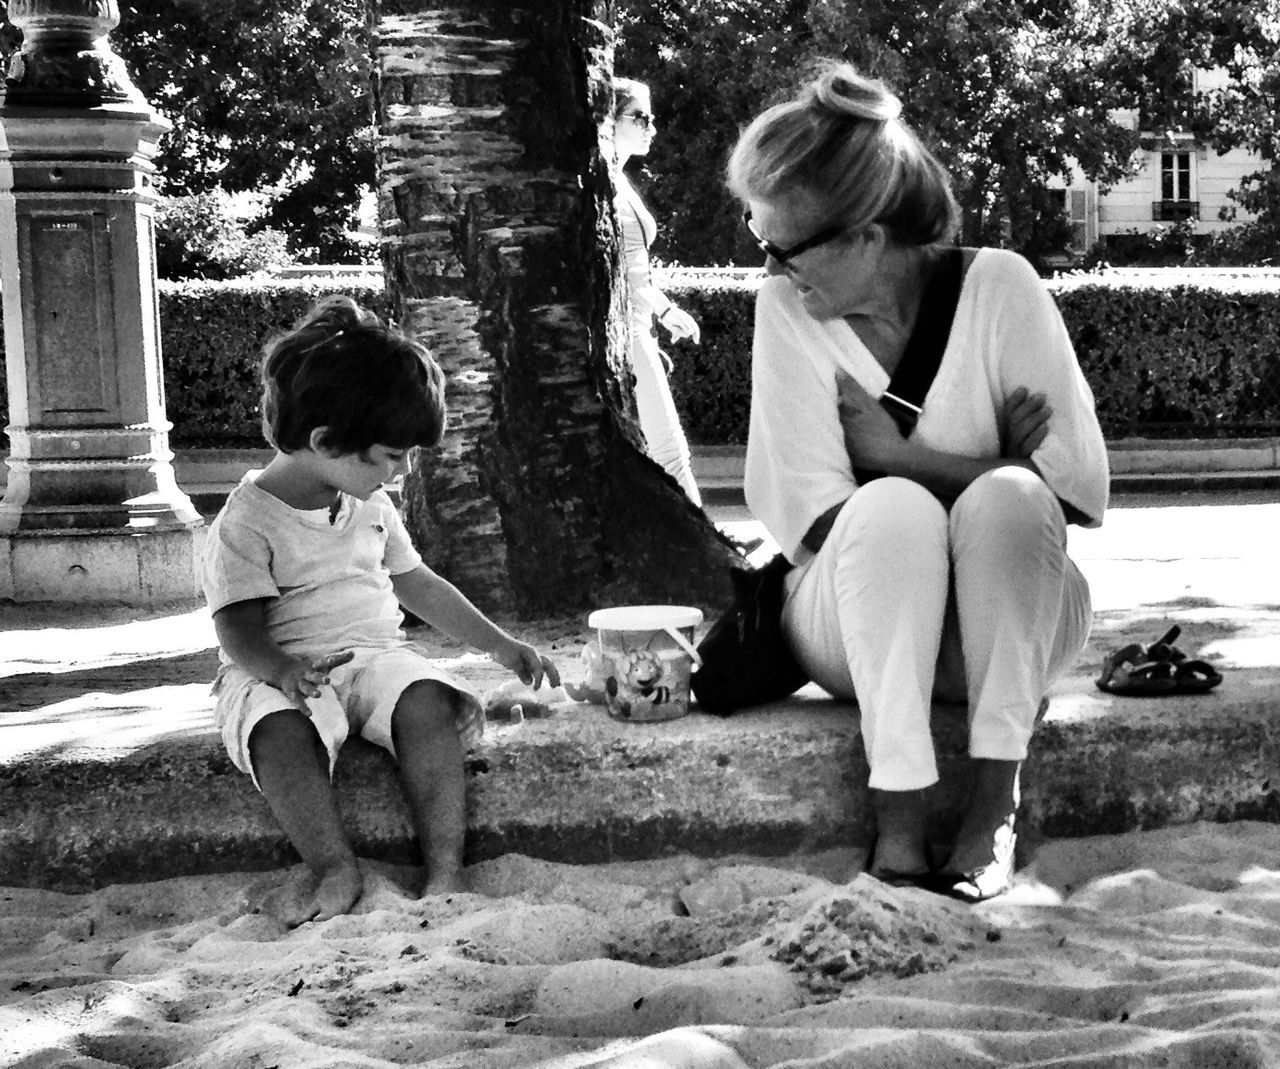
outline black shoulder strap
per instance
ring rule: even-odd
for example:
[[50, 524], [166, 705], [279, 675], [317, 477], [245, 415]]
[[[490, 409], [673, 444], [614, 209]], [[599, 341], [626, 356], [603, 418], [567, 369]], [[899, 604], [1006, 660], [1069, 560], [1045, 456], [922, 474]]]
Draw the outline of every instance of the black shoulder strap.
[[947, 344], [958, 301], [962, 278], [963, 249], [954, 247], [945, 250], [925, 286], [915, 324], [902, 357], [879, 403], [896, 419], [904, 436], [911, 434], [919, 417], [924, 399], [936, 375]]

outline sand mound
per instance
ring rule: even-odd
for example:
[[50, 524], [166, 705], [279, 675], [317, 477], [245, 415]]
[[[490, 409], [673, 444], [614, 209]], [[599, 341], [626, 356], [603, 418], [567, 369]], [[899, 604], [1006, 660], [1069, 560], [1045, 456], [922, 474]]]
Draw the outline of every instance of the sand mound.
[[110, 887], [81, 897], [27, 889], [0, 889], [0, 1067], [388, 1067], [507, 1069], [549, 1066], [677, 1067], [1095, 1065], [1280, 1066], [1280, 870], [1280, 828], [1241, 823], [1046, 844], [1011, 896], [973, 909], [914, 890], [887, 888], [861, 875], [851, 852], [776, 861], [679, 859], [575, 868], [512, 855], [470, 869], [471, 893], [416, 900], [412, 870], [374, 864], [366, 866], [367, 892], [352, 915], [290, 931], [254, 907], [297, 871], [216, 876]]
[[848, 885], [813, 905], [797, 923], [786, 925], [780, 934], [767, 936], [765, 944], [776, 945], [775, 957], [800, 974], [806, 989], [824, 1000], [836, 998], [871, 976], [884, 975], [902, 978], [943, 968], [974, 948], [986, 929], [971, 909], [919, 890], [894, 890], [862, 873]]

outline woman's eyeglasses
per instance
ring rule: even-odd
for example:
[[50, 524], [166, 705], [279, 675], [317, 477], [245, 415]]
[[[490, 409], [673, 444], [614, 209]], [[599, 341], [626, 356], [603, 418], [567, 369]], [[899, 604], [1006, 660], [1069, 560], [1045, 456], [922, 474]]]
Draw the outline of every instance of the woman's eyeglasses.
[[654, 124], [654, 118], [652, 114], [643, 111], [623, 113], [621, 117], [630, 119], [642, 128], [653, 128]]
[[750, 208], [743, 211], [743, 222], [754, 241], [761, 250], [779, 264], [785, 266], [789, 261], [804, 252], [828, 242], [841, 235], [846, 230], [845, 226], [833, 226], [825, 228], [810, 237], [787, 248], [783, 248], [762, 237], [754, 227]]

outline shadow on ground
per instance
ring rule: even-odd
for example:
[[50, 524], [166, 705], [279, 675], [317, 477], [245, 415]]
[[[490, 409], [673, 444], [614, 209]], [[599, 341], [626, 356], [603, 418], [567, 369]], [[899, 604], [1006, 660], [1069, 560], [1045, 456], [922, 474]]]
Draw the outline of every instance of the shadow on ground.
[[[88, 693], [106, 693], [117, 695], [160, 687], [212, 682], [218, 666], [217, 651], [208, 650], [171, 656], [151, 657], [115, 664], [53, 672], [26, 672], [0, 678], [0, 709], [17, 712], [42, 709], [81, 697]], [[58, 718], [55, 712], [41, 716], [43, 722]]]

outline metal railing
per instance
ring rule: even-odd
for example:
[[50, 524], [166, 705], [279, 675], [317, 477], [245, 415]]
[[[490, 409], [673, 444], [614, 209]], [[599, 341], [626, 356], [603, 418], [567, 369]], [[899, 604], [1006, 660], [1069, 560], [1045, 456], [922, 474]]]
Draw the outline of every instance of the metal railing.
[[1160, 200], [1152, 202], [1152, 221], [1169, 222], [1188, 220], [1198, 220], [1200, 216], [1200, 201], [1184, 200]]

